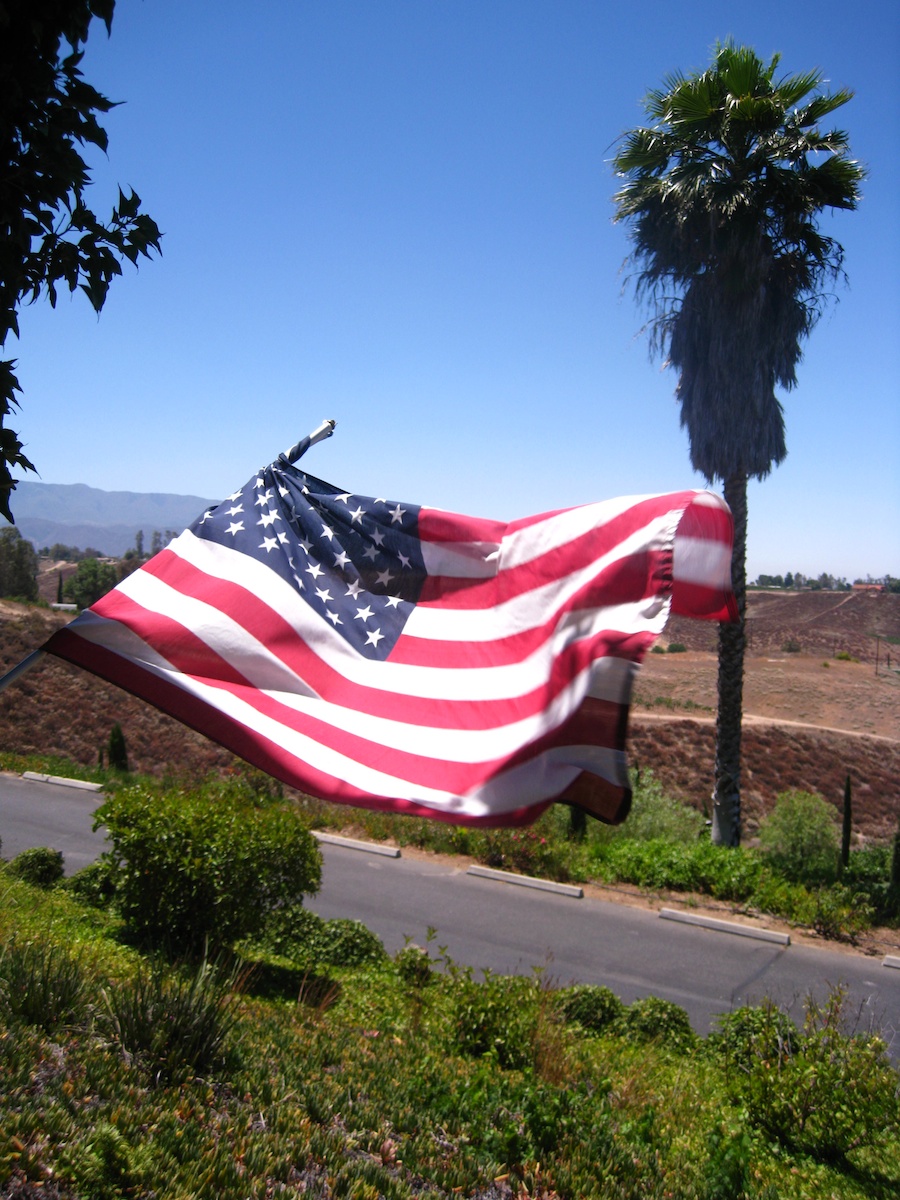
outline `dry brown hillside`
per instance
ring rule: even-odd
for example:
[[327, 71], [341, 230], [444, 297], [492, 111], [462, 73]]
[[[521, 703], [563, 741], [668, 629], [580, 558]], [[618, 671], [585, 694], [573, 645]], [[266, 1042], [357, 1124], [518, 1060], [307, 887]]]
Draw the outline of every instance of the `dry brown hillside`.
[[[755, 594], [750, 599], [751, 642], [745, 684], [744, 797], [749, 833], [780, 792], [792, 787], [818, 791], [838, 806], [848, 772], [854, 783], [856, 827], [867, 837], [885, 838], [895, 829], [900, 809], [900, 673], [900, 596], [829, 593]], [[59, 754], [93, 765], [114, 721], [122, 723], [132, 765], [143, 772], [201, 772], [235, 763], [232, 755], [117, 688], [50, 657], [0, 696], [0, 746], [11, 751]], [[671, 791], [702, 809], [711, 792], [714, 754], [715, 627], [699, 622], [672, 620], [661, 643], [678, 641], [692, 648], [686, 653], [650, 654], [639, 676], [629, 738], [630, 757], [643, 768], [651, 768]], [[37, 647], [64, 617], [47, 611], [0, 601], [0, 662], [5, 670]], [[850, 653], [861, 662], [837, 661], [833, 656], [836, 649]], [[796, 654], [780, 650], [789, 639], [802, 646]], [[879, 637], [880, 670], [875, 674], [875, 637]]]
[[[199, 773], [235, 762], [234, 756], [124, 691], [49, 655], [37, 666], [0, 695], [0, 746], [7, 751], [65, 756], [89, 766], [97, 763], [99, 749], [106, 746], [113, 723], [118, 720], [124, 730], [131, 767], [136, 770], [160, 775], [168, 771]], [[0, 661], [5, 671], [41, 645], [53, 629], [70, 619], [48, 611], [0, 601]]]

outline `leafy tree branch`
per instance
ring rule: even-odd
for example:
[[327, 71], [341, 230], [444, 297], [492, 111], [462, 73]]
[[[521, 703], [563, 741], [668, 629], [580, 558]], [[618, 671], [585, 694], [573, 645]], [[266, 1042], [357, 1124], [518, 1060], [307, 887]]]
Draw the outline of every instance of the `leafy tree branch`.
[[[103, 308], [111, 281], [122, 272], [122, 259], [137, 265], [139, 259], [160, 251], [160, 232], [155, 221], [141, 210], [141, 198], [132, 190], [121, 190], [107, 222], [99, 218], [86, 203], [85, 194], [92, 180], [82, 152], [91, 145], [106, 153], [109, 139], [98, 119], [115, 105], [84, 80], [80, 66], [92, 19], [101, 18], [109, 34], [116, 0], [0, 0], [0, 348], [19, 331], [19, 308], [45, 296], [54, 307], [60, 290], [83, 291], [97, 313]], [[11, 470], [34, 470], [17, 433], [9, 424], [19, 406], [21, 391], [11, 358], [0, 361], [0, 512], [12, 522], [10, 499], [16, 484]]]

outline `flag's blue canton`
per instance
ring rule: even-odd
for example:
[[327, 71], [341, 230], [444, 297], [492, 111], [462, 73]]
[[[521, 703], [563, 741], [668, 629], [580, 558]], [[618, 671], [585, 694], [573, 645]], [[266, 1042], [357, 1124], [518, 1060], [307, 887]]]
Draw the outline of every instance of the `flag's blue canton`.
[[262, 470], [246, 486], [203, 515], [190, 527], [194, 535], [233, 548], [262, 562], [295, 588], [322, 620], [335, 629], [354, 648], [368, 658], [385, 659], [396, 642], [420, 594], [426, 574], [418, 534], [418, 506], [338, 492], [336, 488], [282, 461]]

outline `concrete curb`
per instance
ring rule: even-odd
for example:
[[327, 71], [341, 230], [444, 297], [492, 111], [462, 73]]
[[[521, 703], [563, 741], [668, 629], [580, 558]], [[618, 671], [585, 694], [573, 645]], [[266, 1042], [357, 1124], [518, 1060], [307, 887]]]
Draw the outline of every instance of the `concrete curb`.
[[316, 840], [322, 843], [396, 859], [401, 857], [401, 852], [399, 848], [347, 838], [318, 831], [313, 831], [313, 835]]
[[882, 965], [885, 967], [900, 969], [900, 956], [894, 955], [887, 955], [883, 960]]
[[516, 874], [480, 866], [472, 865], [467, 870], [467, 874], [538, 890], [547, 891], [579, 899], [583, 897], [584, 893], [581, 887]]
[[769, 930], [757, 928], [701, 915], [663, 908], [659, 911], [660, 918], [711, 929], [717, 931], [787, 946], [791, 944], [790, 935]]
[[86, 781], [26, 771], [21, 777], [26, 780], [67, 786], [83, 790], [97, 792], [102, 791], [103, 784]]

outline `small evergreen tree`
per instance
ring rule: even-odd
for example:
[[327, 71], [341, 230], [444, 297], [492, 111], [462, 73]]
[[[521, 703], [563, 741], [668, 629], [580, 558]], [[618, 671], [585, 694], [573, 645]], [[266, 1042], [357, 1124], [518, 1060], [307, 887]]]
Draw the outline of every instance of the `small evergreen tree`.
[[124, 735], [119, 723], [115, 721], [110, 734], [108, 748], [108, 760], [110, 768], [124, 772], [129, 770], [127, 751]]
[[840, 864], [840, 873], [849, 866], [850, 845], [852, 828], [852, 787], [851, 778], [849, 773], [846, 777], [844, 792], [842, 832]]

